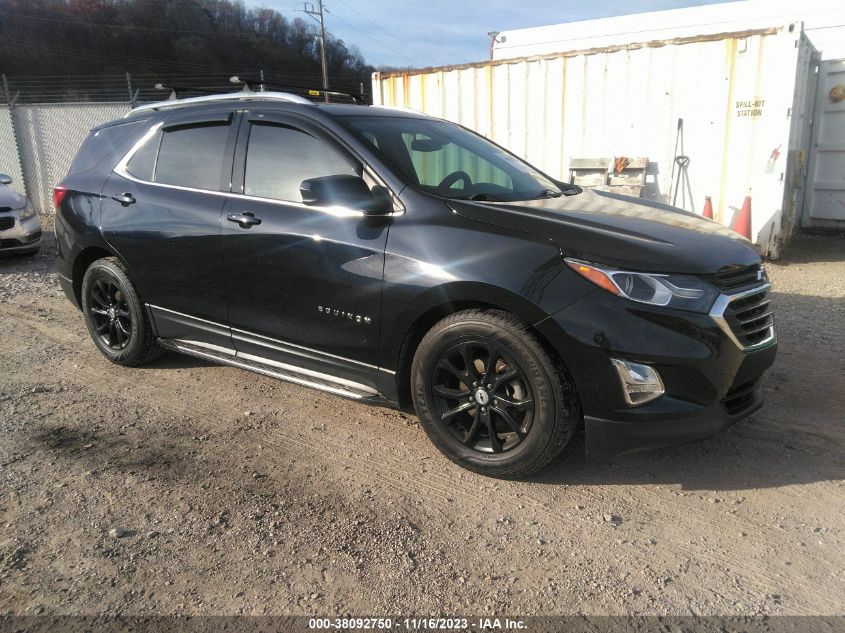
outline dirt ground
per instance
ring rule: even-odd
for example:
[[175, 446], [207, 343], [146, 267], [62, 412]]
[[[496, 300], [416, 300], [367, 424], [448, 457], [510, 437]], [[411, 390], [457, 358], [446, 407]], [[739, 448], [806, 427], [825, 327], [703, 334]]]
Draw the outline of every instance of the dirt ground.
[[64, 298], [55, 279], [51, 245], [36, 258], [0, 259], [0, 614], [358, 614], [844, 614], [845, 602], [845, 238], [805, 237], [795, 242], [784, 260], [768, 266], [774, 284], [780, 352], [766, 385], [766, 406], [751, 418], [705, 442], [595, 463], [584, 460], [581, 436], [549, 469], [527, 482], [503, 482], [468, 473], [444, 459], [429, 442], [413, 416], [367, 406], [241, 371], [170, 354], [142, 370], [110, 366], [89, 340], [80, 314]]

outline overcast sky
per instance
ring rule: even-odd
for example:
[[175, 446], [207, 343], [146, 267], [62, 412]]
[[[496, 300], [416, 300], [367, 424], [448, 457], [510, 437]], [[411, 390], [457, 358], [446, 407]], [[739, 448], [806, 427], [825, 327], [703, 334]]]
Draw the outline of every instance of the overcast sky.
[[[425, 66], [453, 64], [484, 60], [488, 57], [489, 44], [488, 32], [661, 10], [702, 5], [724, 0], [567, 0], [422, 0], [325, 0], [327, 30], [335, 36], [359, 47], [368, 63], [375, 65], [406, 66]], [[302, 6], [295, 0], [258, 0], [255, 4], [275, 8], [291, 19], [305, 14], [294, 11]]]

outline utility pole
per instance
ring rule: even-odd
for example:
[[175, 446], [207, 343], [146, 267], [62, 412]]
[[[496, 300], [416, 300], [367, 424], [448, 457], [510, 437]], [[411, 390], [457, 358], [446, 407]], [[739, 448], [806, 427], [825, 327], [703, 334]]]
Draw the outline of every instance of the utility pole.
[[494, 45], [499, 42], [498, 37], [500, 35], [500, 31], [492, 31], [487, 33], [490, 38], [489, 55], [489, 60], [493, 62], [494, 52]]
[[322, 71], [322, 78], [324, 97], [325, 102], [329, 103], [329, 97], [327, 93], [328, 89], [327, 60], [324, 21], [324, 12], [322, 0], [317, 0], [316, 10], [314, 3], [304, 3], [304, 12], [309, 15], [318, 22], [320, 30], [321, 59]]

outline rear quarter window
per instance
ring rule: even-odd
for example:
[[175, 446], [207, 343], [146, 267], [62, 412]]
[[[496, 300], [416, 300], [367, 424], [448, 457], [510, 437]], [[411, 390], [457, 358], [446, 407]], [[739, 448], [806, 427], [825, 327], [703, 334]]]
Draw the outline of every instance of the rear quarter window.
[[112, 154], [129, 135], [138, 129], [143, 121], [134, 121], [110, 126], [89, 132], [75, 156], [68, 171], [69, 175], [85, 172], [93, 168], [108, 156]]

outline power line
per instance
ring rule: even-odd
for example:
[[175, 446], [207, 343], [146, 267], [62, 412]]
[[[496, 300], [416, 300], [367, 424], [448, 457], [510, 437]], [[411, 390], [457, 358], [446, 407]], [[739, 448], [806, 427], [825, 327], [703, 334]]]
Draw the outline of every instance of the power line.
[[118, 61], [125, 63], [136, 64], [140, 62], [150, 62], [165, 67], [204, 70], [216, 70], [216, 67], [190, 62], [177, 62], [157, 58], [123, 55], [116, 53], [109, 53], [108, 58], [104, 59], [102, 54], [59, 45], [49, 44], [42, 42], [33, 42], [29, 40], [7, 40], [0, 40], [0, 48], [10, 43], [16, 45], [26, 53], [28, 49], [34, 49], [49, 54], [58, 54], [62, 51], [73, 54], [74, 57], [80, 57], [99, 62]]
[[[75, 57], [98, 62], [110, 61], [131, 65], [136, 65], [140, 62], [146, 62], [174, 70], [183, 72], [140, 73], [136, 76], [146, 75], [152, 77], [168, 75], [185, 77], [193, 73], [211, 73], [227, 77], [237, 72], [229, 72], [223, 67], [213, 66], [143, 57], [131, 55], [109, 54], [108, 59], [104, 60], [102, 54], [41, 42], [14, 40], [7, 40], [0, 41], [0, 50], [5, 49], [15, 51], [25, 55], [34, 50], [44, 54], [62, 56], [72, 52]], [[282, 76], [313, 77], [320, 71], [277, 71]], [[356, 84], [360, 81], [361, 75], [353, 72], [334, 74], [338, 80], [354, 80]], [[39, 75], [35, 77], [50, 77], [60, 79], [68, 75]], [[243, 73], [243, 66], [238, 71]]]
[[404, 40], [385, 29], [367, 16], [356, 9], [344, 0], [337, 0], [340, 2], [350, 10], [374, 26], [379, 30], [399, 42], [407, 48], [427, 58], [437, 64], [442, 63], [425, 52], [410, 45]]
[[199, 34], [218, 35], [249, 36], [256, 36], [260, 35], [254, 29], [247, 31], [228, 31], [179, 29], [172, 29], [157, 27], [146, 27], [121, 24], [66, 20], [61, 18], [53, 18], [16, 13], [11, 16], [6, 15], [6, 19], [20, 19], [59, 23], [70, 25], [84, 26], [88, 27], [93, 26], [107, 28], [162, 32]]
[[412, 65], [416, 63], [414, 60], [403, 53], [377, 39], [370, 34], [366, 33], [357, 27], [343, 19], [327, 9], [323, 9], [327, 12], [331, 14], [332, 16], [367, 38], [371, 41], [376, 43], [388, 50], [404, 58], [412, 63]]

